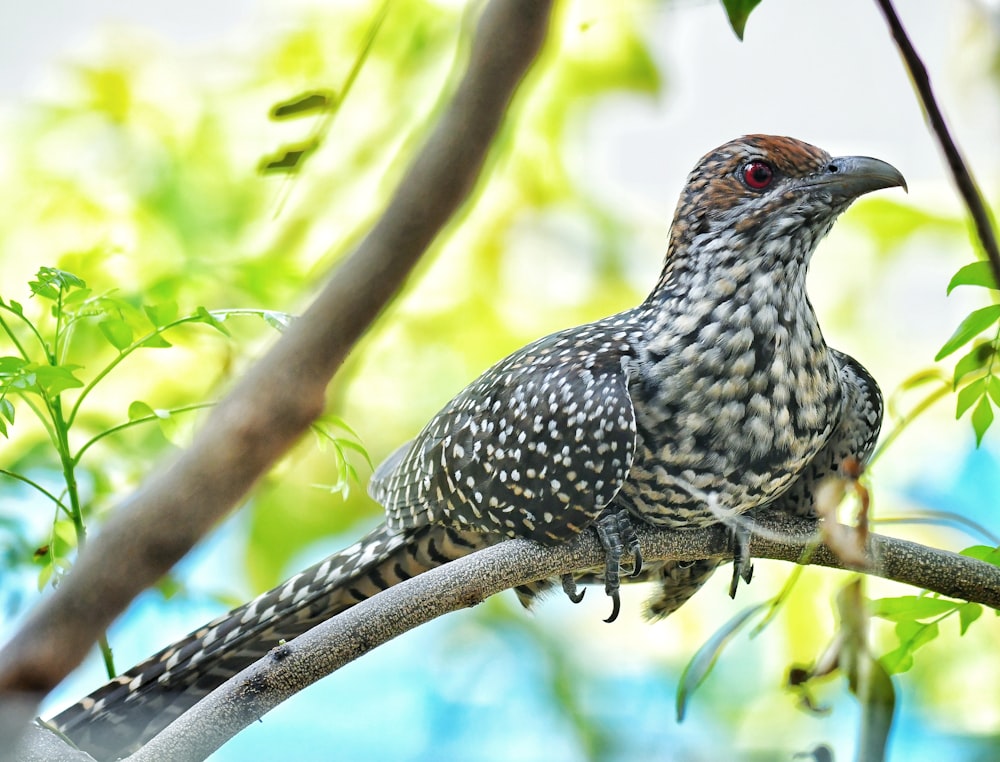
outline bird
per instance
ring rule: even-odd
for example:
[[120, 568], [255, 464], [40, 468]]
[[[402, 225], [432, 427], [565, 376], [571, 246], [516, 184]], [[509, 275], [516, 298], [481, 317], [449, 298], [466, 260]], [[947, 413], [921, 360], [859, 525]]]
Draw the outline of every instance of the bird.
[[527, 538], [550, 547], [595, 530], [606, 552], [606, 564], [516, 589], [525, 604], [556, 583], [576, 602], [577, 583], [604, 582], [616, 618], [623, 565], [630, 580], [654, 582], [656, 591], [646, 607], [651, 619], [666, 617], [691, 597], [723, 562], [643, 562], [634, 529], [644, 525], [681, 531], [716, 524], [751, 511], [772, 510], [814, 515], [816, 486], [850, 459], [862, 464], [870, 456], [880, 429], [883, 405], [877, 382], [857, 360], [827, 345], [805, 288], [811, 256], [838, 216], [859, 196], [906, 183], [900, 171], [884, 161], [864, 156], [835, 157], [808, 143], [786, 137], [753, 134], [730, 141], [701, 157], [685, 181], [672, 223], [661, 274], [644, 301], [617, 314], [540, 338], [493, 365], [444, 406], [411, 441], [398, 448], [373, 473], [368, 492], [385, 509], [385, 521], [364, 538], [158, 652], [50, 720], [49, 724], [98, 759], [115, 759], [144, 743], [208, 692], [282, 642], [403, 580], [509, 538]]

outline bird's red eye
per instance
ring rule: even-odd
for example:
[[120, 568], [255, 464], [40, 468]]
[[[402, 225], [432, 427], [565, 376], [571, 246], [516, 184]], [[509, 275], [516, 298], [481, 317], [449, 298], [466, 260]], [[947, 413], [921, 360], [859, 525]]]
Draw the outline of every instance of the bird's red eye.
[[751, 188], [755, 190], [762, 190], [768, 187], [772, 182], [774, 175], [772, 167], [768, 164], [762, 161], [751, 161], [744, 166], [742, 172], [744, 182]]

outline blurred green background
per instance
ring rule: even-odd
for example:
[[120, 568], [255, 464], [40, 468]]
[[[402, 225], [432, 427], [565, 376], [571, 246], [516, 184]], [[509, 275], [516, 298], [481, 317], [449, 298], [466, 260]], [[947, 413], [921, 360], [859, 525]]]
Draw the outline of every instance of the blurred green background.
[[[633, 305], [656, 278], [674, 202], [686, 173], [702, 153], [741, 132], [789, 133], [837, 153], [871, 154], [895, 163], [910, 180], [910, 196], [890, 192], [860, 203], [843, 218], [816, 257], [809, 287], [829, 340], [870, 367], [897, 411], [912, 409], [921, 389], [892, 394], [905, 379], [926, 368], [966, 311], [987, 304], [984, 290], [943, 292], [952, 272], [975, 257], [966, 223], [874, 4], [767, 0], [751, 19], [741, 45], [716, 2], [601, 2], [561, 1], [544, 53], [519, 93], [472, 202], [437, 241], [403, 293], [361, 343], [330, 387], [328, 411], [358, 434], [331, 423], [335, 436], [360, 443], [375, 462], [415, 433], [438, 408], [492, 362], [540, 335]], [[29, 296], [28, 282], [42, 265], [63, 268], [133, 308], [176, 304], [179, 314], [236, 307], [296, 313], [375, 220], [460, 74], [479, 6], [414, 0], [276, 3], [235, 1], [212, 7], [184, 1], [125, 11], [108, 2], [0, 9], [11, 44], [0, 60], [1, 295], [44, 325], [49, 304]], [[672, 705], [679, 672], [698, 646], [743, 606], [775, 594], [791, 568], [758, 561], [754, 582], [732, 603], [722, 574], [679, 613], [657, 626], [641, 621], [642, 588], [627, 590], [621, 620], [604, 626], [605, 601], [593, 594], [578, 608], [555, 596], [527, 615], [508, 594], [409, 634], [295, 698], [219, 752], [216, 759], [663, 759], [785, 759], [825, 742], [844, 760], [854, 749], [858, 711], [841, 680], [831, 679], [818, 698], [831, 711], [809, 715], [782, 686], [789, 665], [813, 662], [835, 631], [833, 597], [848, 576], [808, 568], [779, 618], [761, 636], [736, 638], [678, 726]], [[246, 505], [110, 632], [120, 670], [215, 615], [355, 539], [380, 519], [380, 508], [364, 495], [369, 465], [347, 445], [354, 481], [330, 443], [309, 436], [266, 477]], [[992, 759], [1000, 755], [1000, 629], [989, 611], [959, 640], [957, 621], [948, 621], [895, 684], [900, 695], [891, 759]], [[127, 420], [133, 401], [164, 411], [217, 398], [276, 335], [261, 319], [232, 317], [228, 337], [200, 323], [165, 333], [172, 347], [139, 349], [94, 387], [70, 434], [74, 447]], [[996, 3], [924, 1], [901, 7], [988, 199], [1000, 199], [1000, 12]], [[981, 449], [948, 397], [922, 416], [881, 458], [872, 474], [876, 517], [913, 517], [926, 510], [951, 510], [1000, 533], [997, 433], [989, 432]], [[0, 481], [0, 622], [5, 637], [73, 556], [73, 536], [53, 528], [53, 506], [20, 481]], [[202, 414], [191, 411], [105, 437], [85, 453], [77, 473], [89, 527], [192, 435]], [[18, 407], [0, 465], [59, 493], [60, 466], [29, 409]], [[119, 354], [93, 320], [78, 322], [67, 357], [85, 383]], [[990, 540], [936, 524], [884, 529], [952, 550]], [[285, 120], [268, 117], [274, 105], [320, 89], [332, 95], [328, 108]], [[96, 656], [51, 699], [53, 710], [103, 682]], [[892, 623], [875, 622], [876, 651], [894, 648]], [[285, 171], [261, 167], [305, 146], [309, 152]], [[871, 597], [915, 592], [875, 580]]]

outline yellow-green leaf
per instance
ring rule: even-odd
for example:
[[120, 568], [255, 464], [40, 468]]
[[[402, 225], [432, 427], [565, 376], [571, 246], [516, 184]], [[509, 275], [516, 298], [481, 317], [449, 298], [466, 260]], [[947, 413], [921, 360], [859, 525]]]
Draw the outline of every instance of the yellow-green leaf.
[[987, 377], [983, 377], [973, 381], [958, 391], [956, 398], [956, 419], [959, 418], [979, 400], [986, 392]]
[[870, 605], [870, 612], [872, 616], [895, 621], [916, 620], [926, 618], [937, 617], [954, 609], [957, 604], [953, 601], [926, 596], [917, 596], [911, 595], [871, 600]]
[[950, 294], [955, 287], [962, 285], [974, 285], [993, 289], [997, 289], [990, 263], [986, 261], [978, 261], [964, 266], [957, 271], [949, 283], [946, 291]]
[[996, 566], [1000, 566], [1000, 548], [983, 545], [974, 545], [960, 551], [960, 555], [983, 561]]
[[934, 360], [941, 360], [974, 338], [1000, 318], [1000, 303], [975, 310], [966, 317], [936, 355]]
[[337, 101], [335, 94], [328, 90], [320, 90], [301, 94], [285, 101], [275, 104], [270, 111], [270, 118], [277, 120], [286, 119], [308, 115], [317, 112], [329, 111], [336, 105]]
[[990, 427], [994, 419], [994, 413], [988, 396], [982, 396], [971, 415], [971, 420], [976, 437], [976, 443], [979, 447], [986, 432]]
[[960, 634], [964, 635], [970, 625], [982, 615], [983, 609], [981, 605], [976, 603], [969, 602], [960, 606], [958, 610], [960, 619]]
[[970, 374], [979, 371], [985, 367], [996, 353], [996, 349], [991, 342], [981, 342], [959, 360], [956, 364], [953, 377], [953, 381], [956, 388], [961, 379]]
[[131, 345], [133, 338], [133, 332], [131, 327], [125, 320], [115, 318], [101, 321], [98, 325], [99, 329], [112, 346], [121, 351], [125, 349]]

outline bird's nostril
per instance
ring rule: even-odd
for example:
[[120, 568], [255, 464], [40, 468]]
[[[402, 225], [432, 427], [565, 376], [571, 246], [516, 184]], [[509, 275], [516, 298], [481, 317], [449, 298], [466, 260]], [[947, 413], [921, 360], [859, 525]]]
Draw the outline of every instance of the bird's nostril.
[[835, 173], [839, 171], [839, 166], [834, 163], [830, 163], [827, 168], [827, 170], [831, 173]]

